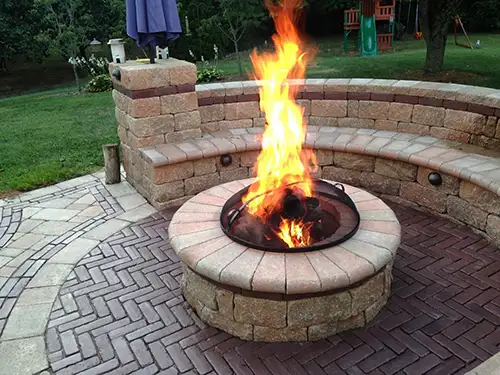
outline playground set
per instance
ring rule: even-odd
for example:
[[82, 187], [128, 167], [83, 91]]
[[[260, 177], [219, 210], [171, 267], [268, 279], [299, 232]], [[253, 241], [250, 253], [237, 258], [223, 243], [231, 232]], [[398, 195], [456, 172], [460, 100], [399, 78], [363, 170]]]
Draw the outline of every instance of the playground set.
[[[396, 21], [396, 0], [360, 0], [358, 5], [355, 9], [345, 10], [344, 15], [344, 50], [346, 54], [360, 52], [361, 56], [376, 56], [381, 51], [391, 50], [394, 44]], [[472, 49], [472, 44], [465, 30], [465, 28], [459, 16], [456, 16], [454, 25], [455, 43], [459, 46]], [[415, 39], [422, 39], [422, 34], [419, 30], [418, 9], [420, 1], [416, 0], [415, 23]], [[349, 37], [352, 33], [356, 33], [356, 41], [357, 51], [349, 51]], [[466, 43], [459, 42], [458, 37], [459, 32], [462, 32], [466, 39]], [[411, 0], [409, 2], [407, 26], [409, 25], [411, 10]], [[401, 15], [401, 10], [402, 2], [399, 3], [399, 15]]]

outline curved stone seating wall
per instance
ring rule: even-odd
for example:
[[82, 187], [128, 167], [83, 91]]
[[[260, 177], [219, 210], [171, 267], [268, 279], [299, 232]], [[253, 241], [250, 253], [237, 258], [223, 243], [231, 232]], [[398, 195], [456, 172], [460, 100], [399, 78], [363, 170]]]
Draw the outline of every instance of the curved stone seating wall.
[[[358, 128], [395, 131], [422, 135], [500, 150], [500, 127], [497, 122], [500, 115], [500, 91], [491, 89], [461, 85], [424, 82], [362, 79], [310, 79], [298, 88], [298, 103], [302, 106], [309, 125]], [[263, 127], [265, 123], [265, 119], [259, 108], [258, 85], [255, 81], [200, 85], [196, 85], [202, 131], [209, 132], [239, 128]]]
[[[390, 199], [411, 205], [416, 205], [466, 224], [500, 244], [500, 159], [467, 153], [450, 146], [448, 142], [429, 137], [374, 130], [322, 127], [307, 136], [306, 146], [315, 150], [319, 166], [316, 177], [347, 183], [381, 195], [383, 199]], [[129, 166], [129, 180], [158, 208], [177, 206], [204, 190], [222, 183], [254, 176], [253, 167], [260, 149], [260, 144], [254, 134], [260, 129], [234, 129], [226, 138], [210, 136], [176, 144], [161, 145], [154, 148], [140, 149]], [[432, 171], [440, 171], [444, 180], [441, 186], [432, 186], [428, 181], [428, 174]], [[231, 154], [233, 161], [230, 166], [225, 167], [220, 164], [220, 155]]]

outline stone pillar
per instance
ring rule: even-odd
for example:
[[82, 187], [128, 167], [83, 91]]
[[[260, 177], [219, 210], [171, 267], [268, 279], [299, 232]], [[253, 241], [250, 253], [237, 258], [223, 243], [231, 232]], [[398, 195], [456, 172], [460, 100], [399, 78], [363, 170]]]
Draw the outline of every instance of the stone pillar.
[[[179, 142], [187, 139], [201, 137], [201, 122], [195, 85], [197, 80], [197, 70], [195, 64], [171, 58], [166, 60], [157, 60], [156, 64], [147, 64], [130, 61], [124, 64], [110, 64], [110, 73], [113, 73], [113, 96], [119, 135], [122, 147], [124, 167], [127, 173], [127, 178], [133, 182], [140, 180], [140, 173], [144, 173], [137, 149], [175, 142]], [[120, 73], [116, 75], [117, 67]]]

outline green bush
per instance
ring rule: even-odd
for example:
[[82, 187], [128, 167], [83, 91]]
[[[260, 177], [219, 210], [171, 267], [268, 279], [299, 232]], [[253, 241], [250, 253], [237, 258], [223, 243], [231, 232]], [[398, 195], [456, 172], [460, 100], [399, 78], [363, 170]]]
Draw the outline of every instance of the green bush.
[[223, 75], [223, 71], [215, 67], [207, 67], [205, 68], [199, 69], [197, 74], [198, 78], [198, 83], [207, 83], [217, 81], [222, 79]]
[[106, 74], [102, 74], [91, 79], [85, 88], [87, 92], [93, 93], [97, 93], [101, 92], [110, 91], [112, 90], [113, 86], [112, 80], [110, 76]]

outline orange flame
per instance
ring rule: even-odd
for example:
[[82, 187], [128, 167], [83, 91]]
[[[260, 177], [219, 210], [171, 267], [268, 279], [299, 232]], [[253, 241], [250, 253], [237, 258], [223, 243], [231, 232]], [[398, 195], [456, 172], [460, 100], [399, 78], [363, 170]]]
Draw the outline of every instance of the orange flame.
[[282, 219], [280, 227], [281, 232], [277, 234], [279, 238], [287, 244], [290, 248], [295, 247], [302, 247], [311, 245], [312, 240], [309, 235], [309, 231], [312, 227], [312, 223], [305, 224], [301, 221]]
[[[260, 88], [260, 106], [266, 117], [267, 123], [262, 138], [262, 150], [255, 165], [258, 179], [249, 189], [248, 194], [242, 199], [246, 202], [253, 199], [248, 206], [249, 213], [265, 220], [269, 214], [280, 207], [286, 185], [299, 182], [305, 182], [295, 187], [301, 189], [306, 197], [312, 196], [312, 183], [310, 174], [316, 165], [316, 160], [312, 151], [302, 149], [306, 134], [306, 124], [303, 118], [304, 109], [294, 102], [299, 86], [295, 80], [304, 80], [308, 60], [311, 54], [306, 54], [296, 26], [296, 23], [303, 0], [282, 0], [279, 7], [268, 2], [267, 6], [274, 20], [277, 32], [273, 37], [275, 53], [266, 52], [261, 54], [254, 50], [250, 56], [254, 67], [254, 79], [258, 80]], [[307, 229], [300, 221], [289, 224], [283, 219], [278, 236], [291, 247], [305, 246], [299, 236], [305, 237]], [[259, 195], [273, 190], [274, 194]]]

